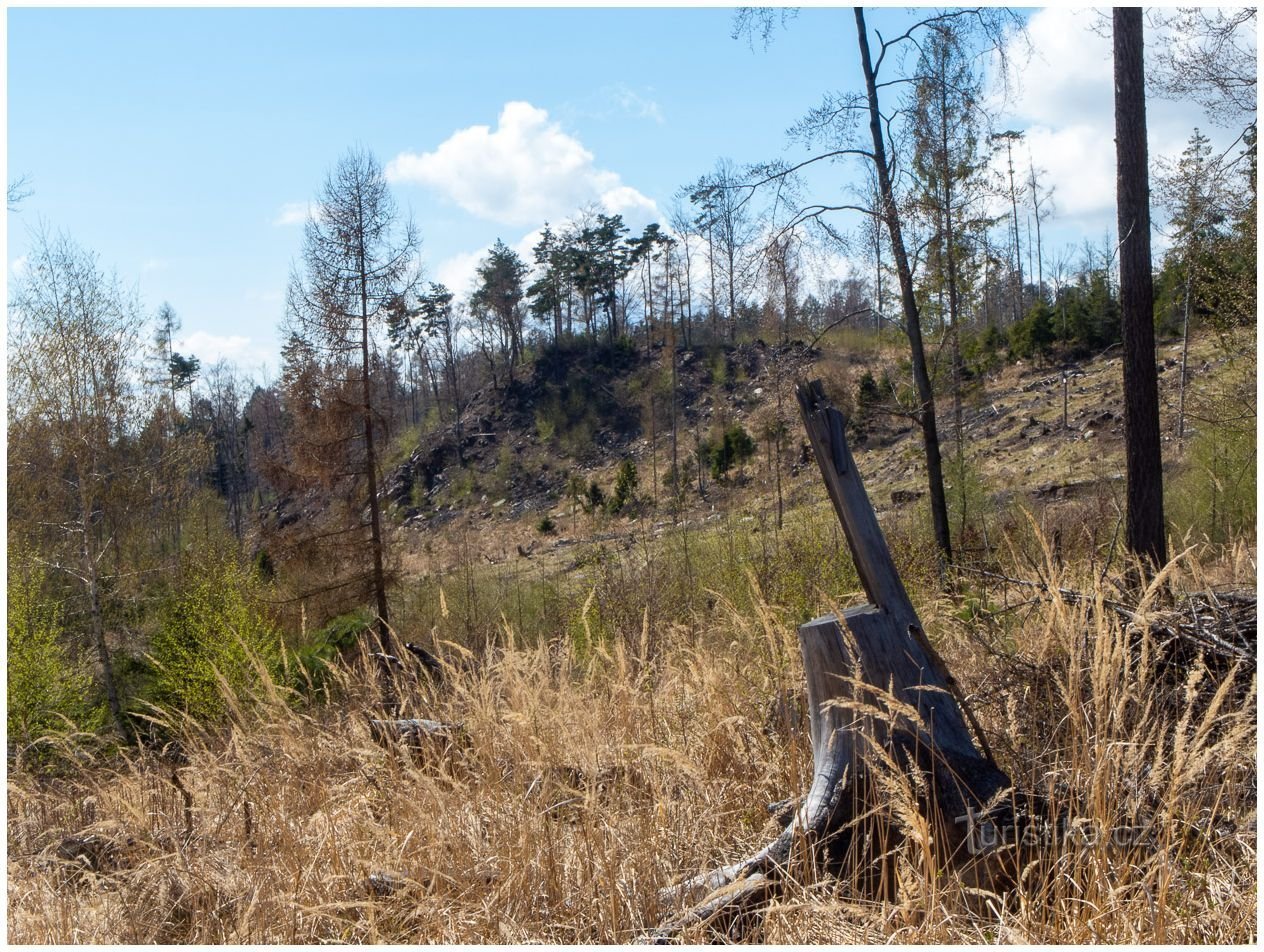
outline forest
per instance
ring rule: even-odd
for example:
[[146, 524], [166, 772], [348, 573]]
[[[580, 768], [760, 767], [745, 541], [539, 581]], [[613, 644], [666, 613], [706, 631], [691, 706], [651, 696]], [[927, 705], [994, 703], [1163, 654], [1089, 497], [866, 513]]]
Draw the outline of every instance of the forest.
[[[1256, 942], [1256, 241], [1255, 10], [1178, 8], [1105, 12], [1098, 26], [1113, 42], [1117, 229], [1057, 245], [1058, 198], [1024, 132], [1004, 128], [995, 98], [1023, 19], [1003, 9], [917, 11], [905, 34], [883, 37], [859, 9], [837, 13], [861, 63], [755, 165], [724, 160], [682, 176], [659, 221], [637, 228], [595, 201], [539, 228], [528, 254], [499, 239], [477, 261], [469, 290], [448, 288], [418, 263], [428, 226], [403, 211], [382, 162], [362, 144], [333, 157], [310, 203], [278, 312], [283, 348], [271, 380], [181, 351], [181, 303], [144, 303], [130, 281], [52, 222], [35, 227], [23, 269], [10, 272], [7, 359], [7, 589], [8, 941], [25, 943], [622, 942]], [[852, 705], [873, 723], [926, 720], [923, 705], [857, 668], [844, 697], [814, 708], [806, 623], [875, 600], [868, 557], [842, 512], [805, 400], [814, 379], [863, 482], [916, 634], [970, 723], [973, 744], [1045, 826], [984, 876], [973, 848], [949, 850], [934, 777], [870, 737], [849, 782], [869, 801], [847, 824], [848, 857], [804, 832], [827, 710]], [[1146, 153], [1146, 97], [1197, 103], [1206, 117], [1174, 159]], [[794, 43], [793, 15], [749, 8], [732, 19], [740, 42]], [[787, 853], [714, 880], [779, 834]], [[21, 215], [39, 171], [8, 183], [9, 216]], [[1189, 43], [1150, 47], [1160, 30], [1180, 31]], [[1237, 136], [1225, 151], [1204, 133], [1211, 125]]]

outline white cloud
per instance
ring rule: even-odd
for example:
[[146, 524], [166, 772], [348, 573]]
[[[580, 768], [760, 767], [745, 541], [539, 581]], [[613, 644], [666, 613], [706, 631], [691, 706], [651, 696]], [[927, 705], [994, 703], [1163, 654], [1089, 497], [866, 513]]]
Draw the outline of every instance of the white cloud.
[[600, 202], [606, 210], [607, 214], [621, 214], [631, 227], [647, 224], [657, 219], [658, 213], [656, 203], [633, 188], [625, 185], [621, 185], [604, 192], [600, 197]]
[[389, 162], [386, 169], [387, 180], [429, 186], [471, 214], [507, 225], [537, 225], [546, 220], [557, 220], [594, 201], [602, 203], [610, 213], [633, 208], [655, 209], [653, 201], [623, 183], [617, 173], [596, 167], [593, 154], [541, 109], [521, 100], [504, 104], [495, 131], [486, 125], [476, 125], [457, 131], [430, 153], [402, 153]]
[[591, 114], [597, 118], [610, 118], [615, 114], [654, 121], [659, 124], [663, 124], [665, 120], [662, 110], [658, 102], [641, 93], [624, 83], [618, 83], [613, 85], [603, 86], [595, 93], [595, 98], [609, 105]]
[[468, 295], [474, 289], [475, 271], [478, 264], [487, 254], [488, 249], [484, 248], [474, 252], [463, 252], [453, 255], [438, 263], [433, 270], [433, 281], [444, 285], [460, 299]]
[[197, 357], [203, 367], [208, 367], [222, 359], [245, 371], [254, 371], [266, 364], [276, 362], [276, 357], [263, 345], [249, 337], [241, 335], [219, 335], [200, 330], [182, 335], [174, 341], [173, 347], [176, 352]]
[[659, 124], [663, 124], [665, 119], [660, 105], [654, 100], [642, 95], [624, 84], [621, 83], [609, 88], [609, 95], [624, 112], [636, 118], [642, 118], [649, 119]]
[[1072, 123], [1113, 121], [1113, 69], [1110, 39], [1091, 30], [1097, 16], [1094, 10], [1051, 7], [1036, 12], [1029, 18], [1027, 30], [1034, 52], [1028, 60], [1017, 51], [1016, 44], [1011, 46], [1011, 64], [1015, 69], [1015, 98], [1006, 112], [1035, 119], [1055, 128]]
[[24, 254], [10, 262], [9, 271], [11, 279], [19, 277], [25, 273], [29, 265], [29, 256]]
[[274, 226], [281, 227], [305, 224], [313, 208], [312, 204], [307, 202], [293, 202], [283, 204], [270, 223]]
[[144, 261], [141, 266], [142, 273], [149, 273], [164, 270], [169, 267], [169, 263], [165, 259], [153, 258], [149, 258]]
[[[1005, 117], [1003, 126], [1025, 130], [1025, 142], [1014, 150], [1015, 173], [1026, 180], [1029, 156], [1041, 173], [1041, 187], [1054, 187], [1055, 220], [1094, 235], [1114, 227], [1115, 173], [1113, 63], [1108, 19], [1100, 30], [1101, 13], [1095, 10], [1052, 7], [1037, 11], [1028, 20], [1028, 33], [1035, 54], [1028, 59], [1015, 52], [1011, 63], [1016, 67], [1014, 97], [1007, 103], [992, 102]], [[1151, 159], [1179, 156], [1195, 126], [1202, 128], [1220, 148], [1228, 148], [1233, 136], [1211, 129], [1201, 108], [1194, 103], [1163, 100], [1151, 95], [1147, 100], [1147, 128]], [[1150, 55], [1169, 39], [1147, 28], [1146, 45]], [[1003, 150], [993, 167], [1000, 170], [1006, 164]], [[1163, 217], [1160, 209], [1154, 208], [1156, 220]]]

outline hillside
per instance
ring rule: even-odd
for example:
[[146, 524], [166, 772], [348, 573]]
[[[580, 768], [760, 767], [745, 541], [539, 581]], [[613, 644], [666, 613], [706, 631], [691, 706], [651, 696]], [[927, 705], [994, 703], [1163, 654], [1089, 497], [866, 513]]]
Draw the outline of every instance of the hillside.
[[[818, 474], [809, 459], [792, 395], [795, 380], [821, 377], [839, 405], [853, 415], [852, 444], [876, 508], [882, 513], [904, 510], [924, 496], [925, 480], [920, 431], [885, 399], [872, 406], [857, 405], [861, 374], [900, 376], [901, 345], [855, 336], [842, 346], [768, 345], [762, 341], [681, 353], [678, 385], [678, 456], [685, 474], [679, 499], [670, 496], [671, 436], [665, 409], [663, 355], [628, 349], [564, 353], [536, 367], [533, 375], [504, 392], [484, 391], [474, 396], [463, 418], [462, 463], [453, 424], [425, 435], [390, 472], [384, 484], [409, 572], [442, 573], [455, 563], [450, 541], [460, 534], [464, 553], [491, 564], [560, 552], [587, 538], [630, 536], [647, 527], [655, 534], [676, 523], [703, 524], [728, 510], [744, 518], [775, 513], [777, 475], [769, 433], [781, 421], [782, 493], [786, 509], [822, 501]], [[1122, 380], [1117, 351], [1069, 365], [1064, 414], [1061, 368], [1021, 361], [1002, 365], [971, 385], [961, 414], [968, 490], [989, 511], [1017, 501], [1054, 522], [1091, 509], [1096, 528], [1113, 529], [1122, 492], [1123, 456]], [[700, 494], [694, 457], [697, 442], [734, 423], [743, 427], [759, 444], [754, 456], [722, 481], [709, 480]], [[1159, 342], [1159, 375], [1165, 468], [1174, 473], [1183, 463], [1186, 447], [1174, 440], [1181, 341]], [[571, 493], [573, 480], [584, 490], [595, 481], [609, 495], [623, 460], [636, 463], [640, 504], [630, 516], [587, 513]], [[1190, 345], [1190, 393], [1204, 389], [1228, 358], [1209, 336]], [[937, 409], [945, 459], [952, 454], [952, 405], [942, 394]], [[647, 393], [658, 383], [656, 432], [651, 439]], [[569, 411], [557, 394], [579, 401], [582, 412]], [[538, 527], [546, 517], [556, 529], [544, 534]], [[949, 490], [963, 478], [948, 470]]]

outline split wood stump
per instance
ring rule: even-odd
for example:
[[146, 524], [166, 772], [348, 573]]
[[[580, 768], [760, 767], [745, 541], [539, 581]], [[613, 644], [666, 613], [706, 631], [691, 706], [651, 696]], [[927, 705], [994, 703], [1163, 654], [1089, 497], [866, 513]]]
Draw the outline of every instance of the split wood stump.
[[1014, 880], [1014, 833], [1020, 820], [1009, 778], [996, 764], [951, 675], [927, 639], [897, 571], [845, 439], [845, 418], [826, 400], [820, 381], [798, 385], [797, 394], [806, 430], [870, 604], [844, 611], [842, 621], [830, 614], [801, 625], [798, 632], [806, 678], [814, 772], [811, 788], [782, 834], [750, 857], [660, 891], [660, 908], [672, 914], [646, 938], [665, 942], [689, 926], [706, 923], [717, 929], [733, 929], [776, 891], [786, 870], [802, 860], [841, 878], [860, 894], [893, 894], [895, 883], [895, 853], [911, 824], [921, 826], [920, 841], [930, 848], [924, 862], [955, 869], [968, 885], [1000, 892]]

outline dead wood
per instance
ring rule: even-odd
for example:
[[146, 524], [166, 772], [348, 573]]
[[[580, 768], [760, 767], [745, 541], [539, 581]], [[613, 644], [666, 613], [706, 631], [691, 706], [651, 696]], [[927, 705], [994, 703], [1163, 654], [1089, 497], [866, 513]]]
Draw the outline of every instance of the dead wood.
[[998, 891], [1011, 883], [1015, 865], [1011, 849], [1027, 813], [1016, 808], [1010, 778], [996, 765], [951, 675], [927, 638], [898, 573], [845, 440], [845, 419], [825, 398], [819, 381], [798, 387], [798, 398], [808, 435], [870, 604], [844, 611], [842, 620], [831, 614], [799, 626], [798, 633], [805, 674], [814, 769], [813, 785], [780, 835], [757, 853], [659, 892], [660, 908], [673, 911], [647, 939], [668, 942], [684, 929], [704, 923], [729, 935], [736, 924], [747, 923], [780, 887], [788, 870], [803, 864], [839, 877], [852, 888], [866, 894], [890, 893], [894, 885], [893, 852], [907, 838], [913, 811], [925, 822], [915, 823], [937, 867], [954, 867], [969, 885]]
[[370, 732], [375, 741], [384, 746], [401, 745], [413, 752], [442, 755], [467, 746], [470, 741], [463, 725], [418, 718], [396, 719], [371, 719], [369, 721]]

